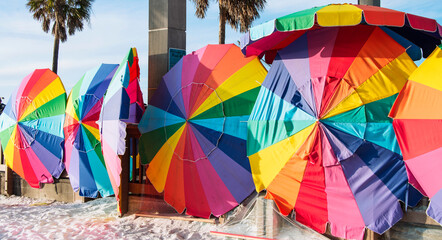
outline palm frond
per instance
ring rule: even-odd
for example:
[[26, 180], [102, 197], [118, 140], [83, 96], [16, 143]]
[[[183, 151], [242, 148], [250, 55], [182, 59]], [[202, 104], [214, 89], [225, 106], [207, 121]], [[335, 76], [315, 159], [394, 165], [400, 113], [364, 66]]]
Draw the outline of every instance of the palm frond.
[[33, 14], [33, 18], [42, 22], [42, 30], [48, 33], [50, 29], [53, 35], [59, 38], [62, 42], [66, 41], [68, 35], [74, 35], [77, 30], [80, 31], [84, 29], [84, 22], [90, 23], [90, 18], [92, 10], [92, 4], [95, 0], [28, 0], [26, 5], [29, 11]]
[[195, 15], [199, 18], [205, 18], [209, 5], [209, 0], [192, 0], [194, 3], [196, 8]]
[[236, 30], [240, 30], [241, 32], [245, 32], [251, 25], [254, 20], [260, 17], [259, 12], [263, 10], [266, 4], [266, 0], [224, 0], [220, 2], [222, 2], [226, 11], [227, 16], [226, 17], [227, 21], [232, 28]]
[[54, 42], [53, 63], [52, 69], [56, 74], [58, 67], [58, 57], [59, 41], [63, 42], [67, 41], [69, 35], [73, 35], [77, 30], [81, 31], [84, 26], [84, 22], [90, 23], [90, 19], [92, 4], [95, 0], [28, 0], [26, 5], [29, 11], [33, 14], [33, 18], [41, 22], [43, 31], [47, 32], [51, 31], [55, 38]]

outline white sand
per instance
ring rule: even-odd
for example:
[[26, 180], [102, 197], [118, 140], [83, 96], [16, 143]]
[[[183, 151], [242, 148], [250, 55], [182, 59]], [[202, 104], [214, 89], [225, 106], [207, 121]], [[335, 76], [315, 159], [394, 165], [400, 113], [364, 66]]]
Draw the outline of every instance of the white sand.
[[55, 202], [46, 202], [23, 197], [7, 197], [0, 195], [0, 239], [214, 239], [215, 237], [210, 235], [209, 231], [222, 231], [220, 225], [216, 225], [205, 223], [162, 219], [140, 218], [136, 218], [133, 216], [128, 216], [121, 218], [117, 217], [116, 202], [114, 198], [109, 198], [99, 199], [85, 203], [73, 203], [67, 204]]
[[[117, 204], [113, 197], [98, 199], [84, 203], [72, 203], [48, 202], [44, 200], [37, 200], [24, 197], [7, 197], [0, 194], [0, 239], [58, 239], [168, 239], [224, 239], [210, 234], [210, 231], [227, 232], [248, 235], [256, 235], [256, 214], [261, 214], [254, 208], [250, 213], [247, 207], [236, 208], [235, 213], [249, 213], [241, 217], [241, 214], [231, 216], [225, 225], [217, 225], [208, 223], [140, 217], [136, 219], [133, 215], [120, 218], [117, 214]], [[297, 223], [289, 224], [282, 219], [277, 220], [281, 227], [276, 237], [280, 239], [310, 239], [321, 240], [327, 238]]]

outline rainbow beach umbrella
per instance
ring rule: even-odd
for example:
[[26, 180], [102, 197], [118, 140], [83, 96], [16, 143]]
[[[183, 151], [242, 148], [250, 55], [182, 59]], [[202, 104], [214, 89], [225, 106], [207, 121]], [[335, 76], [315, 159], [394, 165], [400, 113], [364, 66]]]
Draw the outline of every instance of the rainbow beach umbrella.
[[352, 27], [334, 27], [317, 29], [306, 32], [291, 44], [278, 52], [260, 91], [248, 123], [249, 132], [247, 145], [256, 191], [267, 190], [266, 198], [273, 199], [282, 213], [288, 215], [294, 210], [298, 221], [321, 233], [325, 232], [328, 223], [333, 235], [341, 238], [362, 239], [366, 228], [382, 234], [400, 220], [403, 214], [399, 200], [412, 205], [416, 204], [421, 196], [409, 183], [402, 157], [388, 113], [397, 95], [416, 66], [403, 47], [377, 26], [360, 25]]
[[164, 192], [164, 199], [180, 213], [187, 209], [186, 214], [206, 218], [212, 215], [218, 217], [235, 207], [253, 192], [254, 186], [246, 153], [247, 121], [266, 73], [265, 69], [256, 57], [244, 58], [238, 46], [231, 45], [209, 45], [184, 57], [164, 76], [163, 80], [153, 96], [139, 125], [142, 135], [140, 139], [140, 156], [143, 162], [149, 164], [146, 174], [158, 192]]
[[307, 31], [322, 28], [345, 26], [370, 25], [379, 27], [407, 49], [407, 52], [413, 60], [419, 60], [422, 56], [427, 57], [433, 50], [435, 46], [441, 44], [442, 34], [442, 27], [435, 20], [395, 10], [373, 6], [346, 4], [330, 4], [300, 11], [272, 20], [260, 25], [251, 28], [248, 33], [244, 34], [241, 39], [241, 48], [246, 55], [250, 56], [254, 55], [261, 56], [265, 54], [266, 62], [271, 63], [276, 55], [277, 51], [286, 47]]
[[105, 165], [100, 140], [98, 122], [102, 106], [103, 97], [115, 72], [119, 65], [117, 64], [101, 64], [101, 65], [87, 72], [77, 83], [72, 89], [67, 101], [66, 114], [64, 126], [65, 144], [65, 161], [66, 169], [69, 175], [71, 185], [75, 191], [79, 191], [79, 195], [92, 198], [96, 198], [99, 192], [102, 197], [114, 194]]
[[41, 183], [53, 183], [53, 176], [58, 178], [64, 169], [63, 158], [63, 148], [62, 144], [64, 140], [63, 131], [64, 115], [66, 104], [66, 95], [64, 87], [59, 77], [54, 73], [48, 69], [37, 69], [23, 79], [18, 88], [12, 93], [4, 110], [0, 117], [0, 138], [7, 166], [28, 182], [31, 187], [39, 188]]
[[[139, 84], [139, 72], [138, 59], [136, 48], [131, 48], [126, 56], [115, 72], [103, 99], [102, 107], [99, 120], [100, 137], [103, 155], [108, 173], [116, 198], [119, 199], [118, 192], [120, 184], [121, 162], [119, 155], [123, 155], [126, 150], [126, 127], [128, 122], [137, 123], [140, 119], [136, 118], [139, 114], [133, 112], [134, 110], [138, 111], [136, 107], [131, 107], [131, 98], [133, 103], [144, 107], [144, 103], [136, 102], [142, 99], [142, 94], [139, 86], [132, 86], [132, 91], [127, 91], [130, 83], [137, 85]], [[135, 94], [137, 96], [131, 96]]]
[[430, 204], [427, 210], [427, 214], [442, 225], [442, 113], [441, 109], [442, 103], [442, 51], [440, 45], [434, 51], [411, 75], [407, 83], [400, 93], [391, 111], [390, 115], [393, 119], [393, 124], [409, 175], [411, 183], [422, 193], [430, 198]]

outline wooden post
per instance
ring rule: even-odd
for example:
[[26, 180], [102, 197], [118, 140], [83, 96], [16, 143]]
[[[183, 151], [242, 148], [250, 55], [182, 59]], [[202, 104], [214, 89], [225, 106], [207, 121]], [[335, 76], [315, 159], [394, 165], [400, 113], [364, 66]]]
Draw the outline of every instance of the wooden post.
[[12, 169], [11, 169], [7, 166], [6, 165], [5, 174], [5, 191], [8, 196], [10, 196], [14, 194], [14, 182], [13, 173]]
[[381, 239], [381, 235], [378, 234], [372, 231], [373, 230], [366, 229], [365, 236], [364, 235], [364, 240], [377, 240]]
[[120, 176], [119, 198], [119, 203], [118, 201], [120, 212], [120, 217], [127, 213], [128, 211], [129, 196], [130, 164], [129, 165], [130, 157], [130, 142], [129, 135], [126, 139], [126, 148], [124, 156], [120, 156], [122, 170]]

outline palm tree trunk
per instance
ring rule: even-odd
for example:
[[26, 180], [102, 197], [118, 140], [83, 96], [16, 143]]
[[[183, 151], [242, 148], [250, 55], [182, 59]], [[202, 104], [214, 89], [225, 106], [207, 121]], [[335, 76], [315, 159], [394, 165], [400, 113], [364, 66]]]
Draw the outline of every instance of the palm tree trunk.
[[54, 42], [53, 56], [53, 60], [52, 71], [55, 73], [57, 73], [58, 63], [59, 44], [60, 41], [57, 35], [58, 34], [56, 34]]
[[222, 5], [220, 1], [219, 4], [219, 44], [224, 44], [225, 42], [225, 34], [226, 16], [226, 11]]

